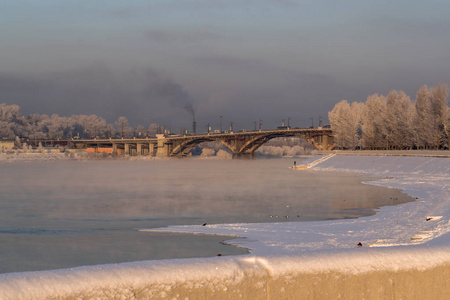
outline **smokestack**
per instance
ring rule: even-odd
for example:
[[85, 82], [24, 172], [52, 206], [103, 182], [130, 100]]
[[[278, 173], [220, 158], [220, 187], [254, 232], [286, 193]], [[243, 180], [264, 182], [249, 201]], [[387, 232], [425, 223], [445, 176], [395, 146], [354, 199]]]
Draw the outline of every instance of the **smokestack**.
[[196, 134], [196, 126], [197, 124], [195, 118], [195, 114], [193, 114], [193, 134]]

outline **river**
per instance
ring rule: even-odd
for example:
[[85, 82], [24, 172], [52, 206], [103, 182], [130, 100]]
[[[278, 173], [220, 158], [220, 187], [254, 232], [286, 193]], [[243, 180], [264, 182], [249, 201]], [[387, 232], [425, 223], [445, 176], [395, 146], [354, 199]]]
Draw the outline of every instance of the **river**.
[[353, 218], [374, 214], [377, 207], [402, 203], [413, 199], [397, 190], [365, 185], [360, 182], [369, 179], [347, 173], [292, 170], [293, 159], [227, 160], [186, 158], [182, 159], [140, 160], [42, 161], [0, 163], [0, 273], [66, 268], [79, 266], [145, 260], [213, 256], [246, 254], [247, 250], [221, 244], [226, 237], [180, 234], [140, 232], [135, 229], [153, 228], [179, 224], [281, 222], [298, 222], [333, 219]]

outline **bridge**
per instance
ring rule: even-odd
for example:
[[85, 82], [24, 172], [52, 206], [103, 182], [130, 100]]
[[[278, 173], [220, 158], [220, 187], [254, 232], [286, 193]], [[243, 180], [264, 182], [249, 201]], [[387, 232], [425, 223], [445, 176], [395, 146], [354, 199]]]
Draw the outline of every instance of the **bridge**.
[[[254, 158], [255, 151], [262, 145], [273, 138], [282, 137], [299, 137], [314, 145], [318, 150], [333, 150], [334, 144], [331, 128], [312, 128], [294, 129], [290, 128], [284, 129], [237, 132], [217, 133], [209, 133], [193, 135], [177, 136], [159, 134], [156, 138], [110, 139], [78, 139], [55, 141], [50, 141], [51, 146], [57, 145], [66, 146], [72, 149], [83, 149], [94, 148], [96, 152], [104, 152], [103, 149], [111, 149], [111, 152], [116, 154], [137, 155], [146, 155], [164, 157], [178, 156], [179, 157], [186, 156], [199, 144], [205, 142], [219, 142], [226, 146], [232, 153], [233, 158]], [[45, 141], [44, 145], [48, 145], [49, 141]]]

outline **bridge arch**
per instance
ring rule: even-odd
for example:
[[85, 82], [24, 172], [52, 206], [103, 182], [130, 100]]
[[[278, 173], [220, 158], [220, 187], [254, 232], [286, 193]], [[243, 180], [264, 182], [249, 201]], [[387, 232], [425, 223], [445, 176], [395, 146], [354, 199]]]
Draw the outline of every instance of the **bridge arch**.
[[198, 145], [202, 143], [209, 142], [219, 142], [232, 152], [234, 150], [232, 149], [231, 149], [229, 144], [227, 144], [224, 140], [211, 137], [204, 137], [200, 138], [197, 138], [189, 139], [184, 142], [179, 143], [173, 147], [173, 151], [172, 149], [170, 156], [185, 156]]
[[204, 142], [218, 141], [227, 147], [232, 152], [233, 158], [253, 158], [256, 150], [270, 140], [279, 137], [297, 137], [305, 140], [320, 150], [330, 150], [335, 146], [331, 144], [332, 142], [332, 137], [331, 130], [313, 129], [290, 129], [286, 130], [277, 130], [259, 131], [239, 133], [216, 134], [208, 135], [202, 135], [186, 137], [181, 137], [177, 139], [172, 139], [172, 149], [170, 152], [170, 156], [185, 156], [197, 145]]
[[292, 133], [292, 134], [284, 132], [275, 132], [265, 135], [256, 136], [244, 143], [239, 150], [235, 157], [248, 157], [253, 158], [256, 151], [258, 149], [263, 145], [269, 141], [276, 138], [283, 137], [297, 137], [304, 140], [313, 145], [318, 149], [319, 149], [318, 145], [314, 141], [313, 139], [302, 133]]

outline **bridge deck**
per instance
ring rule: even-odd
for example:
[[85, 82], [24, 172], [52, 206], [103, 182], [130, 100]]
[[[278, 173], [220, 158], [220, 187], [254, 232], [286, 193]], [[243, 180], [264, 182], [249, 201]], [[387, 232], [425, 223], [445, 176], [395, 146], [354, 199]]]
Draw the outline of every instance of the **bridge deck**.
[[289, 129], [281, 129], [235, 132], [209, 133], [179, 136], [177, 135], [159, 135], [155, 138], [109, 139], [82, 139], [60, 140], [47, 140], [29, 141], [36, 146], [40, 141], [42, 145], [61, 146], [65, 146], [73, 149], [100, 148], [113, 148], [112, 153], [122, 152], [123, 154], [138, 155], [167, 156], [186, 156], [192, 148], [201, 143], [207, 141], [216, 141], [220, 142], [230, 149], [234, 157], [253, 157], [255, 150], [269, 140], [278, 137], [282, 137], [297, 136], [305, 139], [314, 145], [320, 150], [328, 150], [332, 149], [332, 133], [330, 128], [291, 128]]

